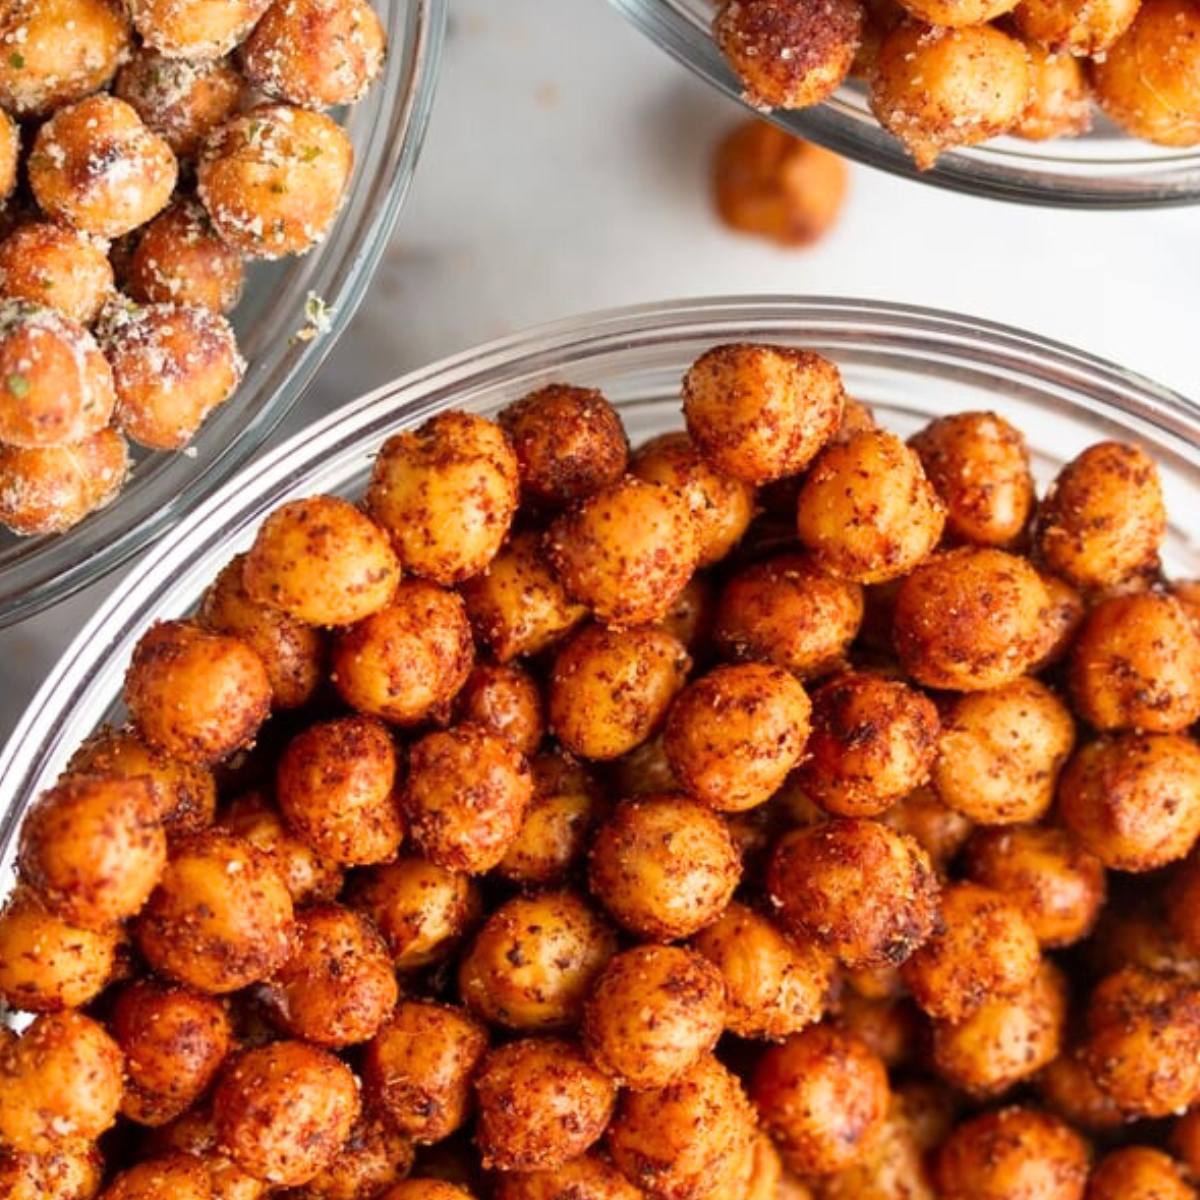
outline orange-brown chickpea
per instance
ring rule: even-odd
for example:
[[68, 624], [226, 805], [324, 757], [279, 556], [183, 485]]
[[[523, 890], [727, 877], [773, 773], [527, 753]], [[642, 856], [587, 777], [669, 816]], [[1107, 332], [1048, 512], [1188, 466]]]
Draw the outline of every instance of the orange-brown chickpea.
[[[494, 1195], [495, 1200], [560, 1200], [564, 1193], [579, 1200], [643, 1200], [643, 1193], [629, 1182], [603, 1158], [589, 1154], [572, 1160], [553, 1170], [526, 1172], [509, 1172], [499, 1177]], [[773, 1200], [768, 1192], [762, 1200]]]
[[208, 1175], [212, 1190], [212, 1200], [261, 1200], [268, 1192], [268, 1185], [245, 1172], [219, 1149], [216, 1127], [210, 1104], [206, 1102], [193, 1108], [169, 1125], [152, 1130], [145, 1140], [145, 1150], [156, 1157], [178, 1152], [187, 1154], [199, 1161]]
[[380, 1196], [378, 1200], [474, 1200], [473, 1196], [464, 1189], [445, 1181], [429, 1178], [411, 1178], [393, 1186]]
[[611, 763], [607, 778], [615, 793], [624, 798], [637, 798], [667, 792], [681, 791], [679, 782], [675, 777], [663, 749], [662, 735], [653, 737]]
[[455, 700], [456, 720], [477, 725], [509, 741], [524, 755], [531, 756], [537, 752], [545, 735], [546, 725], [543, 703], [538, 681], [528, 672], [517, 664], [500, 665], [481, 663], [475, 666]]
[[1038, 1095], [1044, 1105], [1071, 1125], [1087, 1133], [1102, 1133], [1119, 1127], [1125, 1119], [1114, 1102], [1096, 1083], [1091, 1071], [1077, 1049], [1065, 1050], [1041, 1070], [1034, 1082]]
[[170, 58], [206, 60], [221, 57], [243, 40], [269, 5], [270, 0], [223, 0], [219, 4], [213, 2], [180, 4], [165, 0], [132, 0], [128, 7], [136, 30], [146, 43]]
[[104, 1163], [100, 1150], [86, 1143], [61, 1147], [44, 1154], [28, 1154], [9, 1149], [0, 1150], [0, 1194], [8, 1200], [91, 1200], [100, 1191], [104, 1174]]
[[934, 865], [941, 873], [945, 872], [971, 834], [974, 825], [969, 819], [944, 804], [930, 786], [921, 786], [899, 799], [880, 818], [883, 822], [899, 832], [907, 834], [925, 849]]
[[4, 114], [0, 119], [0, 211], [16, 188], [20, 154], [20, 131], [18, 125], [6, 111], [0, 110]]
[[209, 1200], [212, 1194], [211, 1179], [203, 1164], [186, 1154], [174, 1154], [136, 1164], [117, 1174], [99, 1200]]
[[848, 988], [837, 999], [829, 1019], [839, 1030], [863, 1043], [891, 1071], [911, 1065], [921, 1050], [928, 1026], [914, 1003], [906, 996], [867, 998]]
[[904, 10], [913, 17], [929, 25], [953, 28], [975, 26], [994, 20], [1012, 10], [1018, 0], [901, 0]]
[[1013, 12], [1013, 18], [1022, 35], [1030, 41], [1066, 58], [1089, 58], [1102, 57], [1132, 23], [1140, 6], [1140, 0], [1096, 0], [1086, 5], [1078, 5], [1066, 0], [1021, 0]]
[[19, 226], [0, 243], [0, 290], [5, 296], [52, 308], [85, 326], [93, 322], [114, 290], [114, 278], [105, 243], [82, 232], [49, 222], [38, 222]]
[[1086, 1200], [1195, 1200], [1197, 1192], [1187, 1180], [1182, 1165], [1160, 1150], [1145, 1146], [1127, 1146], [1107, 1153], [1094, 1167], [1089, 1179]]
[[414, 1154], [411, 1140], [395, 1128], [385, 1117], [364, 1113], [352, 1129], [342, 1148], [332, 1162], [297, 1191], [287, 1193], [289, 1200], [363, 1200], [380, 1196], [381, 1190], [404, 1179], [413, 1165]]
[[1092, 111], [1086, 75], [1080, 60], [1068, 53], [1049, 50], [1027, 40], [1025, 47], [1029, 59], [1030, 95], [1025, 107], [1011, 131], [1016, 136], [1031, 141], [1043, 141], [1061, 137], [1077, 137], [1086, 134], [1092, 126]]
[[1043, 629], [1044, 644], [1041, 653], [1030, 670], [1037, 671], [1056, 664], [1066, 656], [1085, 617], [1085, 606], [1082, 594], [1070, 584], [1056, 576], [1044, 571], [1039, 573], [1050, 601]]

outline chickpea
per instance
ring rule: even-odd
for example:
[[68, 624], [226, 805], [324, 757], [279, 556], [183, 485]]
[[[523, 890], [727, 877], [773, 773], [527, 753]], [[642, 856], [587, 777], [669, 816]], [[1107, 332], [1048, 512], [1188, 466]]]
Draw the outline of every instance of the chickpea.
[[[1182, 914], [1168, 910], [1161, 892], [1142, 893], [1125, 891], [1124, 906], [1110, 903], [1102, 912], [1092, 936], [1085, 943], [1085, 961], [1092, 974], [1099, 975], [1112, 973], [1126, 966], [1137, 966], [1175, 976], [1193, 983], [1200, 983], [1200, 965], [1188, 947], [1186, 938], [1177, 935], [1174, 928]], [[1180, 880], [1180, 901], [1186, 903], [1186, 873]]]
[[0, 288], [6, 296], [53, 309], [84, 326], [91, 325], [114, 290], [114, 278], [105, 243], [84, 233], [48, 222], [37, 222], [19, 226], [0, 243]]
[[473, 1200], [472, 1196], [463, 1189], [444, 1181], [424, 1178], [404, 1180], [381, 1195], [380, 1200]]
[[265, 519], [243, 563], [243, 582], [250, 598], [275, 608], [305, 624], [349, 626], [385, 608], [393, 599], [400, 576], [399, 564], [384, 533], [352, 505], [336, 496], [317, 496], [285, 503]]
[[1061, 0], [1022, 0], [1013, 11], [1014, 20], [1022, 36], [1056, 54], [1068, 57], [1102, 58], [1133, 22], [1139, 8], [1139, 0], [1101, 0], [1081, 6]]
[[470, 1010], [490, 1023], [522, 1031], [538, 1031], [570, 1028], [583, 1016], [584, 1002], [606, 964], [618, 950], [614, 932], [572, 891], [551, 891], [532, 896], [511, 898], [490, 915], [460, 963], [458, 975], [459, 992]]
[[363, 1200], [381, 1195], [380, 1190], [398, 1182], [408, 1175], [413, 1163], [413, 1147], [411, 1141], [383, 1118], [364, 1116], [353, 1127], [347, 1140], [335, 1159], [300, 1189], [294, 1200]]
[[1090, 1070], [1077, 1049], [1064, 1051], [1041, 1070], [1034, 1082], [1041, 1100], [1052, 1111], [1073, 1126], [1088, 1133], [1102, 1133], [1119, 1127], [1124, 1119], [1119, 1109], [1110, 1097], [1098, 1087]]
[[29, 1154], [7, 1149], [0, 1150], [0, 1194], [8, 1200], [91, 1200], [101, 1189], [104, 1170], [102, 1155], [94, 1146], [83, 1143], [56, 1149], [45, 1154]]
[[1042, 653], [1031, 669], [1037, 671], [1056, 664], [1066, 656], [1084, 619], [1085, 609], [1083, 598], [1076, 589], [1058, 577], [1045, 572], [1039, 573], [1050, 600], [1050, 605], [1043, 630], [1045, 641]]
[[716, 919], [726, 907], [740, 878], [741, 866], [736, 847], [722, 819], [712, 811], [682, 796], [667, 794], [622, 802], [601, 826], [592, 844], [589, 879], [591, 890], [618, 923], [644, 940], [668, 941], [692, 935]]
[[776, 845], [768, 868], [767, 891], [783, 925], [790, 933], [810, 938], [852, 969], [900, 964], [931, 935], [937, 920], [938, 881], [928, 855], [915, 840], [870, 820], [839, 818], [786, 834]]
[[203, 60], [219, 58], [244, 40], [269, 5], [270, 0], [203, 0], [182, 4], [168, 0], [132, 0], [129, 6], [135, 28], [145, 42], [168, 58]]
[[926, 1022], [913, 1002], [905, 996], [866, 998], [849, 988], [837, 1000], [831, 1016], [831, 1023], [842, 1032], [860, 1041], [891, 1070], [911, 1065], [927, 1032]]
[[[1030, 95], [1025, 108], [1011, 131], [1016, 136], [1031, 141], [1043, 141], [1061, 137], [1076, 137], [1085, 135], [1092, 126], [1091, 105], [1086, 75], [1079, 59], [1066, 53], [1046, 49], [1028, 41], [1025, 48], [1029, 58]], [[1016, 11], [1018, 22], [1024, 5], [1020, 4]]]
[[268, 1194], [267, 1184], [246, 1173], [219, 1150], [216, 1129], [210, 1104], [195, 1107], [171, 1124], [152, 1131], [146, 1148], [156, 1155], [166, 1155], [180, 1150], [198, 1160], [208, 1175], [212, 1190], [212, 1200], [260, 1200]]
[[961, 814], [943, 804], [931, 787], [922, 785], [896, 801], [880, 818], [882, 822], [901, 833], [909, 835], [927, 852], [938, 871], [944, 873], [970, 836], [973, 828], [972, 822]]
[[1092, 1170], [1087, 1191], [1087, 1200], [1194, 1200], [1198, 1192], [1187, 1182], [1182, 1166], [1162, 1151], [1145, 1146], [1128, 1146], [1108, 1153]]
[[187, 1154], [177, 1154], [137, 1164], [118, 1174], [102, 1194], [100, 1200], [208, 1200], [213, 1193], [210, 1178], [203, 1165]]
[[681, 792], [681, 787], [672, 770], [665, 754], [662, 736], [658, 734], [610, 764], [608, 779], [616, 794], [628, 798], [639, 798], [665, 792]]
[[457, 721], [475, 724], [507, 740], [524, 755], [529, 756], [537, 752], [545, 735], [546, 723], [542, 698], [538, 682], [530, 673], [517, 664], [499, 665], [481, 663], [476, 665], [456, 698], [455, 706]]
[[930, 169], [945, 150], [977, 144], [1005, 132], [1019, 121], [1029, 99], [1030, 73], [1023, 44], [988, 24], [953, 30], [906, 20], [885, 36], [880, 46], [870, 93], [870, 107], [882, 126], [902, 141], [920, 171]]
[[252, 743], [271, 706], [271, 683], [261, 659], [241, 640], [207, 631], [191, 620], [174, 620], [153, 624], [137, 643], [125, 678], [124, 698], [138, 733], [154, 748], [184, 762], [205, 765], [216, 763]]
[[716, 600], [714, 585], [709, 575], [697, 572], [689, 581], [677, 597], [670, 610], [657, 624], [657, 628], [672, 635], [693, 655], [708, 654], [711, 648], [712, 632]]
[[0, 118], [0, 209], [16, 189], [18, 174], [20, 151], [20, 129], [9, 113], [0, 110], [3, 114]]
[[[602, 1158], [590, 1154], [576, 1158], [554, 1170], [506, 1173], [499, 1177], [494, 1200], [559, 1200], [565, 1194], [581, 1200], [643, 1200], [643, 1194]], [[768, 1193], [765, 1200], [772, 1200]]]
[[1166, 734], [1150, 735], [1126, 734], [1089, 743], [1078, 751], [1065, 769], [1059, 791], [1059, 816], [1065, 826], [1107, 867], [1124, 871], [1150, 871], [1185, 856], [1200, 834], [1200, 748], [1188, 736]]

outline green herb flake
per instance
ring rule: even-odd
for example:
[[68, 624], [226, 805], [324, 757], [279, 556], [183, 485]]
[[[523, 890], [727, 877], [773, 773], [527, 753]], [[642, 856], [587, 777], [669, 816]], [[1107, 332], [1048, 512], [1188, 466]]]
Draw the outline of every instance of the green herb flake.
[[9, 56], [8, 60], [11, 67], [15, 69], [21, 69], [25, 67], [26, 61], [23, 55], [19, 52], [14, 51]]
[[303, 148], [300, 155], [301, 160], [305, 163], [311, 163], [321, 155], [322, 151], [320, 147], [315, 145], [308, 145]]
[[17, 373], [13, 373], [8, 375], [6, 382], [8, 391], [14, 396], [18, 398], [22, 398], [28, 395], [31, 389], [29, 379], [23, 374]]

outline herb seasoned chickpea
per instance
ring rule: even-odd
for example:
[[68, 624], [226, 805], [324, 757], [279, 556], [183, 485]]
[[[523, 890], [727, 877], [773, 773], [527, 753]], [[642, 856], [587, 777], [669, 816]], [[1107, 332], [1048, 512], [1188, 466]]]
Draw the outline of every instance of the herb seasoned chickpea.
[[0, 242], [0, 291], [8, 297], [55, 309], [66, 317], [86, 327], [92, 323], [114, 290], [114, 273], [108, 258], [106, 243], [85, 233], [49, 222], [22, 224]]
[[[1084, 136], [1092, 127], [1092, 110], [1086, 73], [1079, 59], [1068, 53], [1049, 50], [1027, 40], [1025, 46], [1029, 60], [1030, 94], [1026, 106], [1011, 131], [1016, 136], [1031, 141], [1044, 141], [1056, 138]], [[1022, 6], [1016, 10], [1018, 22]]]
[[692, 935], [716, 919], [726, 907], [741, 877], [741, 859], [723, 819], [707, 808], [683, 796], [667, 794], [623, 801], [601, 826], [592, 843], [589, 877], [591, 891], [620, 925], [644, 940], [669, 941]]
[[583, 1014], [585, 1000], [605, 965], [617, 951], [616, 934], [577, 895], [568, 891], [546, 891], [533, 896], [512, 898], [492, 912], [460, 962], [458, 976], [459, 993], [469, 1009], [488, 1022], [521, 1031], [561, 1030], [576, 1025]]
[[524, 755], [531, 756], [538, 751], [546, 731], [544, 706], [538, 681], [520, 665], [479, 663], [475, 666], [455, 700], [456, 719], [460, 722], [475, 724], [509, 741]]
[[564, 1194], [579, 1200], [644, 1200], [643, 1193], [624, 1178], [617, 1170], [601, 1157], [587, 1153], [553, 1170], [525, 1172], [508, 1172], [499, 1177], [494, 1195], [495, 1200], [562, 1200]]
[[914, 839], [872, 820], [838, 818], [786, 834], [775, 846], [768, 869], [767, 892], [784, 928], [793, 934], [806, 936], [834, 955], [848, 968], [856, 969], [900, 964], [927, 940], [937, 924], [938, 879], [928, 855]]
[[1135, 1145], [1114, 1150], [1105, 1155], [1091, 1171], [1086, 1196], [1088, 1200], [1194, 1200], [1198, 1193], [1187, 1180], [1183, 1166], [1161, 1150]]
[[381, 1190], [404, 1179], [412, 1167], [414, 1155], [412, 1141], [383, 1118], [364, 1114], [353, 1127], [347, 1140], [334, 1160], [297, 1191], [289, 1194], [289, 1200], [365, 1200], [381, 1195]]
[[131, 0], [129, 7], [134, 26], [144, 42], [169, 58], [201, 60], [219, 58], [241, 43], [269, 5], [270, 0], [187, 0], [183, 3], [173, 0]]
[[104, 1162], [99, 1150], [85, 1142], [74, 1146], [65, 1146], [44, 1154], [29, 1154], [7, 1149], [0, 1150], [0, 1194], [8, 1200], [91, 1200], [100, 1191], [104, 1173]]
[[1083, 6], [1067, 0], [1022, 0], [1013, 11], [1013, 18], [1022, 35], [1030, 41], [1066, 58], [1101, 58], [1131, 25], [1140, 7], [1140, 0], [1095, 0]]
[[924, 785], [915, 789], [895, 802], [880, 818], [882, 822], [901, 833], [908, 834], [928, 853], [935, 867], [943, 874], [971, 835], [973, 824], [966, 817], [945, 805], [930, 786]]
[[1119, 1127], [1125, 1119], [1113, 1100], [1098, 1087], [1090, 1070], [1077, 1048], [1064, 1049], [1060, 1055], [1042, 1069], [1033, 1082], [1042, 1103], [1069, 1124], [1087, 1133], [1102, 1133]]

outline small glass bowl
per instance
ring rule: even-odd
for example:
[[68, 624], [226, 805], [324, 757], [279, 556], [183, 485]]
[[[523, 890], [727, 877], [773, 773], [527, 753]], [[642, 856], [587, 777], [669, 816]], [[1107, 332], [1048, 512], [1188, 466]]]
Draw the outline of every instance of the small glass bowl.
[[[387, 244], [413, 176], [433, 98], [446, 19], [446, 0], [375, 0], [390, 42], [382, 74], [359, 104], [344, 113], [343, 123], [354, 145], [355, 161], [347, 202], [325, 241], [306, 256], [272, 263], [248, 263], [246, 292], [231, 318], [249, 368], [235, 396], [208, 418], [188, 448], [178, 454], [136, 452], [133, 473], [117, 499], [64, 534], [21, 539], [0, 530], [0, 628], [22, 620], [97, 580], [134, 555], [200, 501], [248, 459], [298, 399], [358, 308]], [[306, 328], [306, 302], [310, 294], [320, 298], [328, 308], [329, 328], [308, 340], [296, 336]]]
[[[823, 145], [847, 157], [890, 173], [957, 192], [1040, 206], [1099, 209], [1177, 206], [1200, 203], [1200, 148], [1171, 149], [1125, 136], [1101, 118], [1090, 135], [1041, 143], [1006, 137], [943, 154], [933, 169], [919, 172], [900, 143], [880, 127], [871, 113], [862, 86], [850, 81], [825, 103], [810, 109], [762, 114], [791, 133]], [[715, 44], [710, 31], [715, 8], [712, 0], [610, 0], [635, 26], [693, 72], [731, 98], [742, 100], [742, 85]]]

